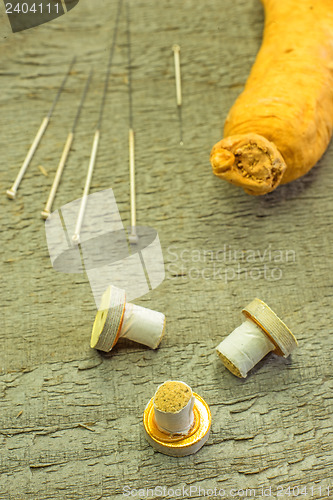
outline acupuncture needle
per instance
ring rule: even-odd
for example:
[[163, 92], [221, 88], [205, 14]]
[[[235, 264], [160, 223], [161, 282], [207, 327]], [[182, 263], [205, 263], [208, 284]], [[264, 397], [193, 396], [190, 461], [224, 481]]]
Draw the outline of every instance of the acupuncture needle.
[[135, 175], [135, 153], [134, 148], [135, 144], [134, 140], [133, 115], [132, 68], [131, 41], [129, 0], [126, 1], [127, 26], [127, 37], [128, 59], [128, 87], [129, 109], [129, 156], [130, 190], [130, 201], [131, 223], [131, 228], [129, 236], [129, 241], [131, 253], [133, 252], [135, 246], [135, 251], [139, 256], [149, 290], [152, 290], [152, 288], [147, 268], [141, 252], [137, 245], [139, 242], [139, 236], [137, 232], [136, 219], [136, 198]]
[[180, 145], [183, 146], [183, 138], [182, 115], [182, 93], [181, 80], [180, 57], [180, 47], [178, 44], [174, 44], [172, 48], [174, 55], [175, 72], [176, 92], [176, 98], [178, 113], [179, 122], [180, 130]]
[[27, 169], [35, 153], [44, 134], [49, 123], [54, 110], [57, 103], [66, 84], [68, 77], [69, 77], [76, 60], [76, 57], [74, 57], [71, 62], [68, 70], [58, 91], [50, 109], [48, 113], [44, 118], [36, 135], [27, 154], [19, 172], [11, 188], [6, 191], [7, 196], [11, 199], [15, 199], [17, 191]]
[[133, 124], [133, 114], [132, 91], [132, 75], [131, 46], [130, 23], [129, 5], [127, 1], [126, 5], [127, 33], [128, 63], [128, 86], [129, 108], [129, 163], [130, 185], [130, 208], [131, 230], [129, 237], [129, 243], [137, 243], [138, 239], [136, 228], [136, 199], [135, 176], [135, 146]]
[[93, 70], [91, 70], [83, 91], [82, 95], [73, 124], [72, 128], [69, 134], [65, 143], [59, 163], [56, 172], [53, 183], [51, 188], [47, 202], [44, 209], [41, 213], [42, 216], [45, 220], [50, 215], [52, 207], [61, 178], [62, 174], [68, 158], [74, 139], [75, 130], [82, 110], [89, 87], [92, 78]]
[[80, 235], [84, 217], [86, 207], [96, 160], [100, 138], [101, 128], [108, 87], [111, 70], [117, 35], [122, 3], [122, 0], [119, 0], [112, 41], [106, 74], [103, 93], [97, 126], [94, 136], [88, 169], [84, 188], [75, 228], [74, 234], [72, 238], [73, 243], [78, 244], [80, 243]]

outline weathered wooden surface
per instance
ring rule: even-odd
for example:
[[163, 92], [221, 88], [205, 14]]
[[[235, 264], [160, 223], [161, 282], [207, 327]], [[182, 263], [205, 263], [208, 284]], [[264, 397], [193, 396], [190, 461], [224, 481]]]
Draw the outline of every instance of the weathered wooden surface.
[[[52, 269], [47, 251], [44, 224], [39, 217], [90, 66], [95, 65], [94, 81], [79, 125], [77, 138], [55, 202], [55, 208], [81, 196], [102, 91], [117, 2], [82, 2], [68, 14], [44, 26], [12, 36], [1, 42], [1, 150], [0, 179], [2, 193], [10, 186], [74, 52], [79, 57], [75, 72], [57, 107], [52, 122], [13, 203], [1, 195], [1, 272], [2, 284], [0, 460], [0, 498], [5, 500], [104, 499], [122, 498], [123, 488], [188, 488], [172, 498], [185, 498], [191, 485], [193, 498], [204, 498], [198, 488], [225, 490], [224, 498], [244, 498], [247, 488], [255, 488], [256, 497], [262, 497], [261, 487], [275, 499], [282, 488], [307, 487], [305, 498], [331, 498], [333, 489], [331, 317], [332, 289], [332, 213], [333, 155], [331, 146], [317, 167], [305, 177], [265, 197], [254, 198], [212, 176], [208, 158], [211, 146], [219, 139], [226, 113], [243, 86], [261, 40], [264, 13], [258, 0], [161, 1], [140, 0], [132, 3], [133, 109], [136, 140], [138, 223], [153, 226], [159, 233], [165, 257], [166, 279], [158, 288], [136, 302], [166, 313], [168, 332], [157, 352], [132, 343], [120, 341], [110, 356], [102, 356], [88, 346], [96, 308], [86, 276], [61, 274]], [[154, 452], [144, 439], [141, 421], [143, 410], [157, 385], [169, 378], [183, 379], [211, 405], [213, 421], [210, 440], [198, 454], [177, 460]], [[268, 302], [293, 330], [301, 345], [288, 361], [271, 355], [244, 381], [236, 378], [223, 368], [214, 347], [241, 322], [241, 308], [256, 296]], [[122, 15], [102, 130], [102, 139], [91, 191], [113, 187], [124, 224], [129, 224], [128, 154], [127, 145], [128, 117], [126, 23]], [[181, 44], [184, 146], [179, 147], [179, 126], [175, 101], [174, 71], [171, 47], [175, 42]], [[40, 164], [50, 173], [47, 178], [40, 172]], [[143, 491], [136, 498], [145, 498]]]

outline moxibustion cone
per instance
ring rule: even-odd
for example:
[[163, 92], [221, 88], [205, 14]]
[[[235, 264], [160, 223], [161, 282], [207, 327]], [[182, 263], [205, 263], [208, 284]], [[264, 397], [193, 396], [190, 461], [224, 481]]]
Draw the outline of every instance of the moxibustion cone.
[[164, 314], [126, 302], [125, 291], [117, 288], [110, 285], [103, 295], [99, 311], [98, 311], [94, 322], [91, 339], [91, 347], [109, 353], [120, 337], [129, 339], [136, 342], [146, 345], [152, 349], [156, 349], [160, 343], [165, 331], [165, 318]]
[[194, 422], [193, 408], [195, 399], [191, 388], [183, 382], [177, 381], [166, 381], [157, 390], [154, 397], [154, 404], [155, 420], [156, 424], [161, 431], [166, 433], [186, 435], [192, 427]]
[[192, 389], [188, 385], [181, 381], [173, 381], [169, 380], [159, 386], [154, 396], [149, 402], [144, 412], [143, 420], [145, 433], [147, 441], [158, 451], [164, 454], [174, 456], [185, 456], [195, 453], [202, 447], [209, 437], [211, 422], [211, 414], [207, 403], [198, 395], [192, 392]]
[[288, 357], [297, 346], [297, 340], [288, 328], [269, 307], [262, 301], [256, 298], [241, 311], [247, 318], [245, 322], [237, 328], [216, 347], [217, 352], [225, 366], [235, 375], [239, 377], [245, 378], [250, 370], [271, 351], [283, 357]]

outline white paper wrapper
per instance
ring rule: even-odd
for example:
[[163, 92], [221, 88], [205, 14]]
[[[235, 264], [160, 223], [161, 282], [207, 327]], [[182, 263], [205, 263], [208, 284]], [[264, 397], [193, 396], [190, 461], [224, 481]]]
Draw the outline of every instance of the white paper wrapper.
[[141, 307], [131, 303], [126, 303], [122, 327], [120, 333], [120, 337], [127, 338], [131, 340], [145, 345], [153, 349], [156, 349], [160, 343], [164, 333], [165, 321], [165, 317], [162, 313]]
[[242, 325], [237, 328], [217, 346], [217, 351], [220, 353], [238, 369], [242, 377], [246, 377], [248, 372], [265, 356], [270, 352], [275, 349], [274, 345], [265, 334], [262, 329], [250, 320], [246, 320]]
[[[179, 434], [186, 435], [189, 431], [193, 425], [194, 421], [193, 406], [194, 406], [195, 398], [193, 395], [192, 390], [188, 385], [180, 381], [175, 381], [181, 383], [185, 385], [190, 389], [191, 393], [191, 397], [186, 406], [177, 412], [165, 412], [158, 409], [154, 403], [155, 418], [156, 424], [159, 429], [163, 432], [169, 434]], [[161, 387], [160, 385], [156, 392]]]

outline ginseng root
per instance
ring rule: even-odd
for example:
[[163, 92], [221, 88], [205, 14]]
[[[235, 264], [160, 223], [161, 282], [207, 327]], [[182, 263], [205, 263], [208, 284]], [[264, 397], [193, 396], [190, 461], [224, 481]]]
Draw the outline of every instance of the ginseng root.
[[243, 188], [248, 194], [259, 195], [271, 192], [280, 184], [287, 183], [307, 173], [318, 161], [326, 150], [332, 135], [333, 127], [333, 2], [329, 0], [262, 0], [265, 10], [265, 24], [263, 42], [244, 89], [229, 112], [224, 126], [224, 138], [213, 147], [210, 158], [213, 172], [217, 176]]

